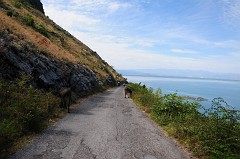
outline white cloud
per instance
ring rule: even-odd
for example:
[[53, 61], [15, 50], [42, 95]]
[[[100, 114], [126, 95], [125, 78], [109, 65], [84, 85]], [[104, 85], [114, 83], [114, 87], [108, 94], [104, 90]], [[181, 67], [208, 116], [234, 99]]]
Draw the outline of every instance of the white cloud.
[[101, 21], [100, 19], [96, 19], [85, 15], [79, 14], [77, 12], [66, 10], [60, 10], [60, 8], [55, 7], [51, 5], [45, 7], [45, 11], [48, 16], [55, 20], [55, 22], [64, 28], [68, 30], [70, 29], [70, 30], [74, 28], [79, 28], [83, 29], [92, 30], [96, 29], [95, 25]]
[[206, 65], [205, 67], [206, 67], [210, 70], [216, 72], [234, 73], [239, 73], [240, 67], [239, 62], [240, 56], [240, 52], [236, 52], [238, 53], [231, 53], [224, 55], [210, 55], [203, 58], [202, 60], [205, 61]]
[[157, 44], [157, 41], [155, 41], [151, 39], [140, 39], [138, 40], [132, 40], [132, 42], [135, 41], [135, 44], [143, 47], [152, 47]]
[[101, 10], [99, 11], [112, 12], [117, 11], [117, 10], [131, 7], [131, 5], [130, 3], [126, 3], [120, 2], [113, 0], [72, 0], [71, 3], [75, 6], [82, 8], [86, 11], [91, 12], [95, 12]]
[[121, 8], [129, 8], [132, 6], [128, 3], [121, 3], [113, 2], [109, 4], [109, 8], [112, 12], [116, 11]]
[[240, 41], [238, 40], [224, 40], [226, 41], [212, 42], [212, 45], [216, 46], [214, 47], [227, 48], [231, 48], [240, 50]]
[[[136, 48], [132, 48], [128, 41], [115, 42], [117, 41], [113, 40], [118, 38], [113, 36], [97, 35], [88, 33], [78, 32], [73, 33], [80, 39], [84, 39], [86, 44], [91, 48], [98, 51], [96, 52], [111, 65], [119, 69], [142, 69], [140, 68], [149, 69], [155, 69], [166, 68], [188, 70], [204, 70], [216, 72], [233, 72], [238, 73], [240, 69], [238, 62], [240, 58], [240, 54], [235, 53], [231, 54], [218, 56], [214, 55], [207, 55], [201, 58], [196, 58], [173, 56], [168, 55], [159, 53], [159, 54], [154, 53], [150, 51], [144, 51]], [[175, 51], [180, 52], [184, 50], [175, 49]], [[186, 50], [192, 53], [195, 51], [190, 50]]]
[[236, 27], [240, 27], [240, 1], [238, 0], [222, 0], [223, 14], [224, 20], [229, 24]]
[[178, 49], [172, 49], [169, 51], [176, 53], [190, 54], [199, 54], [199, 52], [197, 51], [192, 50]]
[[212, 47], [218, 48], [235, 49], [240, 50], [240, 41], [239, 39], [213, 40], [209, 40], [198, 36], [196, 32], [187, 30], [188, 29], [180, 28], [181, 27], [177, 28], [177, 27], [175, 28], [162, 30], [161, 33], [162, 37], [166, 40], [168, 40], [168, 44], [169, 43], [173, 42], [173, 46], [178, 40], [177, 44], [182, 42], [186, 45], [196, 45], [207, 48], [214, 48]]

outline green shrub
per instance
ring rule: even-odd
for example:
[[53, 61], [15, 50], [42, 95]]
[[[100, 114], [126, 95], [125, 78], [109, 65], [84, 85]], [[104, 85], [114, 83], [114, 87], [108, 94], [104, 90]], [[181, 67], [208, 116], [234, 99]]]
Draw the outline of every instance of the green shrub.
[[160, 116], [162, 115], [168, 117], [167, 119], [170, 119], [180, 117], [181, 120], [184, 120], [184, 117], [188, 114], [193, 114], [197, 113], [197, 109], [201, 107], [200, 106], [199, 103], [186, 101], [180, 96], [176, 95], [178, 94], [176, 93], [172, 94], [167, 94], [165, 95], [159, 100], [157, 102], [154, 106], [153, 111]]
[[17, 0], [13, 0], [12, 3], [16, 8], [21, 8], [23, 4], [21, 4], [23, 3]]
[[49, 37], [48, 32], [48, 30], [42, 25], [38, 25], [40, 24], [35, 23], [34, 19], [29, 15], [28, 15], [26, 16], [25, 16], [21, 18], [23, 23], [28, 26], [30, 26], [40, 33], [46, 37]]
[[35, 27], [35, 23], [33, 18], [30, 16], [25, 16], [27, 17], [23, 17], [23, 19], [22, 19], [24, 24], [32, 27]]
[[0, 141], [0, 152], [5, 148], [6, 148], [12, 144], [14, 140], [26, 133], [39, 132], [45, 126], [46, 122], [45, 122], [48, 117], [55, 113], [55, 112], [59, 107], [59, 99], [50, 93], [45, 93], [35, 89], [30, 86], [26, 86], [24, 78], [23, 80], [18, 81], [18, 83], [11, 83], [0, 81]]
[[47, 29], [43, 26], [41, 25], [35, 24], [35, 26], [34, 26], [37, 31], [46, 37], [49, 37]]
[[240, 157], [240, 122], [239, 124], [240, 116], [239, 111], [235, 110], [230, 106], [221, 98], [215, 98], [212, 102], [212, 107], [206, 110], [206, 114], [208, 118], [208, 123], [206, 124], [205, 131], [200, 135], [204, 148], [208, 151], [210, 155], [215, 156], [218, 158], [235, 158]]
[[140, 86], [139, 84], [132, 84], [132, 83], [128, 85], [133, 91], [133, 99], [136, 99], [136, 102], [139, 103], [146, 112], [150, 112], [153, 107], [156, 103], [157, 102], [161, 99], [162, 95], [162, 93], [160, 89], [155, 92], [157, 93], [153, 93], [153, 89], [151, 88], [149, 88], [149, 89], [144, 86]]

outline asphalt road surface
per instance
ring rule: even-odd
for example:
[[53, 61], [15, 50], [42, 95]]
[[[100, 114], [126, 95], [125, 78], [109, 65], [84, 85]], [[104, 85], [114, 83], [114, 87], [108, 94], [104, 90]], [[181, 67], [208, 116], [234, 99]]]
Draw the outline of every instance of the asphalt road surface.
[[177, 144], [172, 140], [164, 136], [157, 125], [150, 120], [148, 118], [142, 111], [138, 109], [131, 99], [124, 99], [123, 87], [116, 87], [99, 94], [93, 96], [84, 101], [83, 103], [64, 118], [48, 129], [41, 135], [35, 139], [26, 147], [17, 152], [14, 156], [10, 157], [13, 159], [81, 159], [181, 159], [190, 158], [189, 154], [177, 146]]

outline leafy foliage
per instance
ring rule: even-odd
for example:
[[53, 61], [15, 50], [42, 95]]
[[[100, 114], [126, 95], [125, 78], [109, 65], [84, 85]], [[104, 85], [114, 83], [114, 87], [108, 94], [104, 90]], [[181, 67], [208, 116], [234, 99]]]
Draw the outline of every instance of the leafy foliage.
[[34, 27], [37, 31], [46, 37], [49, 37], [47, 29], [42, 25], [35, 24]]
[[206, 110], [206, 113], [208, 117], [208, 122], [210, 123], [206, 125], [205, 130], [202, 134], [201, 137], [204, 142], [202, 142], [203, 145], [205, 149], [208, 149], [209, 153], [219, 158], [237, 158], [237, 153], [239, 158], [240, 156], [240, 124], [239, 126], [240, 115], [238, 111], [233, 109], [233, 108], [226, 103], [222, 98], [215, 98], [212, 102], [212, 106], [211, 108]]
[[29, 15], [24, 17], [23, 18], [24, 25], [25, 24], [29, 26], [34, 27], [35, 25], [34, 19], [30, 16]]
[[23, 4], [21, 4], [23, 3], [17, 0], [13, 0], [12, 3], [16, 8], [21, 8]]
[[177, 95], [177, 93], [171, 94], [162, 95], [161, 89], [154, 93], [152, 89], [146, 88], [137, 84], [130, 84], [130, 86], [133, 90], [133, 98], [140, 107], [145, 110], [147, 109], [153, 119], [158, 122], [167, 133], [175, 137], [184, 145], [194, 153], [196, 157], [217, 158], [240, 158], [240, 116], [239, 111], [235, 110], [230, 106], [221, 98], [215, 98], [212, 102], [212, 108], [206, 109], [204, 114], [198, 112], [199, 108], [203, 109], [199, 103], [195, 102], [190, 102], [186, 100], [182, 97]]
[[8, 83], [0, 80], [0, 141], [0, 152], [12, 144], [14, 140], [22, 136], [23, 134], [40, 131], [44, 126], [46, 119], [57, 111], [59, 104], [59, 99], [50, 93], [45, 93], [35, 89], [30, 86], [27, 87], [24, 79], [17, 82], [19, 83]]

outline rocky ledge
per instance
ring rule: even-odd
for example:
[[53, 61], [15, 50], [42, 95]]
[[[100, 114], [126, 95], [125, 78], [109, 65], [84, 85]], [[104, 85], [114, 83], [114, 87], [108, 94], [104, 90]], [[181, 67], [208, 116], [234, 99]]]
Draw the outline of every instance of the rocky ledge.
[[101, 87], [101, 85], [107, 84], [110, 85], [115, 85], [116, 83], [114, 79], [110, 74], [108, 78], [98, 80], [95, 73], [85, 66], [79, 63], [73, 63], [51, 57], [44, 52], [39, 51], [32, 49], [34, 46], [31, 47], [27, 46], [18, 48], [15, 46], [9, 45], [9, 42], [5, 38], [0, 38], [0, 79], [8, 80], [12, 81], [18, 78], [23, 74], [28, 75], [29, 79], [29, 84], [37, 88], [46, 90], [50, 90], [57, 93], [61, 87], [71, 86], [73, 91], [78, 95], [83, 96]]

